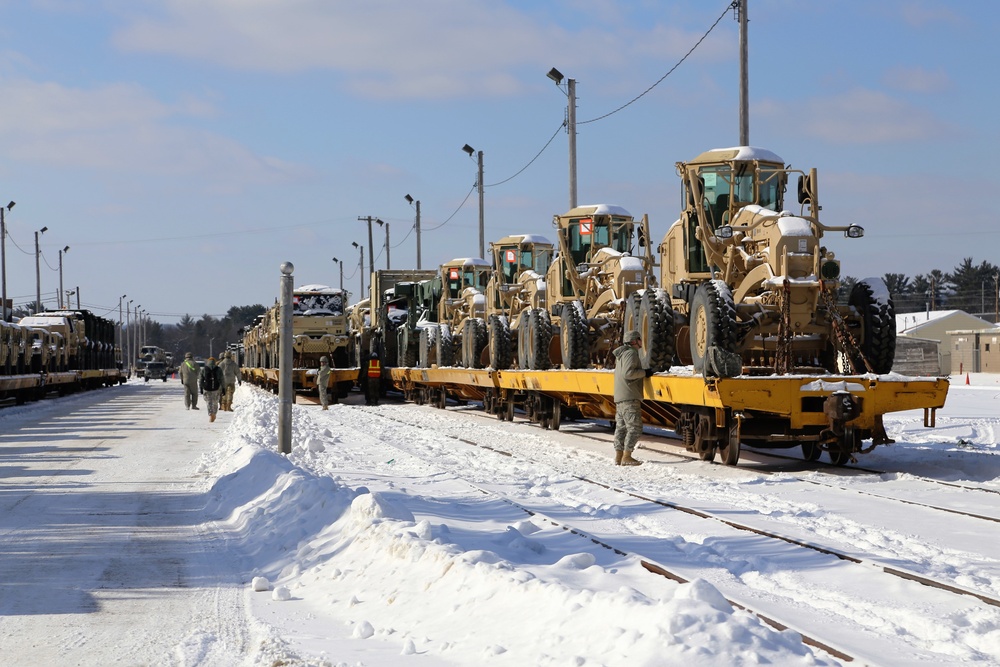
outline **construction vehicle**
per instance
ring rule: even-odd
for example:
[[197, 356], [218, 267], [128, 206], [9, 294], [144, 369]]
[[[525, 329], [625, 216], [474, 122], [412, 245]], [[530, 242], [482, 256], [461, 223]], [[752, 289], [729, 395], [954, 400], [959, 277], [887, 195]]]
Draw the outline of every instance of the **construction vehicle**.
[[379, 355], [382, 368], [397, 366], [416, 366], [419, 358], [419, 337], [416, 326], [419, 316], [414, 307], [422, 300], [416, 290], [417, 283], [434, 280], [437, 270], [398, 270], [384, 269], [371, 273], [370, 294], [368, 306], [370, 325], [367, 331], [369, 339], [369, 350]]
[[[642, 317], [637, 307], [644, 299], [654, 305], [662, 303], [656, 292], [652, 256], [648, 248], [649, 226], [647, 215], [637, 222], [623, 207], [602, 204], [577, 207], [553, 219], [558, 238], [558, 252], [546, 274], [546, 304], [551, 321], [552, 338], [548, 341], [531, 331], [525, 342], [532, 341], [534, 347], [525, 360], [525, 368], [545, 368], [544, 350], [548, 349], [548, 364], [569, 369], [613, 367], [612, 350], [620, 343], [625, 328], [637, 328]], [[649, 315], [646, 327], [658, 327], [647, 336], [661, 348], [671, 348], [673, 319], [655, 318]], [[673, 355], [672, 348], [657, 356], [667, 358], [667, 368]], [[637, 242], [640, 255], [633, 254]]]
[[421, 315], [416, 324], [419, 330], [419, 354], [418, 365], [425, 368], [433, 366], [452, 366], [455, 362], [456, 350], [462, 347], [462, 334], [466, 321], [472, 318], [482, 320], [485, 314], [485, 291], [493, 267], [482, 258], [456, 258], [441, 265], [436, 276], [429, 282], [421, 281], [418, 290], [422, 297], [419, 301]]
[[[824, 232], [843, 232], [848, 239], [864, 236], [860, 225], [828, 226], [820, 222], [816, 169], [807, 173], [787, 168], [780, 157], [767, 150], [747, 146], [707, 151], [689, 162], [677, 162], [685, 208], [659, 244], [661, 279], [676, 319], [676, 352], [681, 364], [693, 364], [694, 371], [715, 376], [855, 372], [888, 373], [891, 368], [895, 346], [894, 307], [882, 279], [872, 278], [857, 282], [845, 306], [835, 301], [842, 267], [834, 254], [822, 242]], [[797, 215], [785, 210], [783, 196], [791, 173], [799, 173], [797, 192], [802, 211]]]
[[[485, 290], [485, 310], [483, 319], [473, 318], [466, 322], [465, 329], [468, 333], [462, 336], [462, 366], [473, 368], [489, 367], [500, 369], [508, 368], [515, 363], [522, 367], [548, 367], [548, 342], [551, 338], [551, 324], [546, 307], [546, 285], [544, 277], [552, 262], [555, 247], [548, 238], [533, 234], [517, 234], [504, 237], [489, 245], [493, 261], [493, 270]], [[539, 344], [544, 348], [544, 352], [536, 353]]]

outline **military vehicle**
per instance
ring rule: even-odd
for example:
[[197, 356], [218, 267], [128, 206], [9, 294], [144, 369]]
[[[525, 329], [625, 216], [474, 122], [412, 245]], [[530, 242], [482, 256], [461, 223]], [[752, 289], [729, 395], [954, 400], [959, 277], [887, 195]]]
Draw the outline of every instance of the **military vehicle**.
[[[818, 371], [887, 373], [891, 368], [895, 346], [894, 307], [882, 280], [876, 277], [857, 282], [846, 305], [837, 303], [841, 264], [822, 239], [827, 232], [843, 232], [848, 239], [862, 237], [863, 229], [855, 223], [833, 227], [820, 223], [817, 170], [806, 173], [786, 167], [783, 160], [771, 151], [744, 146], [707, 151], [689, 162], [677, 162], [685, 207], [659, 244], [661, 279], [677, 321], [676, 351], [681, 363], [693, 365], [696, 371], [715, 376], [781, 374]], [[798, 172], [797, 198], [802, 210], [798, 214], [785, 210], [784, 196], [789, 176]]]

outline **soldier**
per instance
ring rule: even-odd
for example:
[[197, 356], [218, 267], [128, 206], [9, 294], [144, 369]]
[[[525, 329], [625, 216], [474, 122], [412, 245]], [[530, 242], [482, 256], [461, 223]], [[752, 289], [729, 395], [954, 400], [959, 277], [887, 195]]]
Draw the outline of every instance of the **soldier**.
[[328, 410], [329, 401], [328, 386], [331, 370], [329, 363], [329, 358], [323, 355], [320, 359], [320, 367], [317, 373], [316, 380], [320, 401], [322, 406], [322, 410]]
[[616, 361], [614, 376], [614, 398], [616, 410], [614, 444], [616, 465], [636, 466], [642, 462], [632, 457], [632, 452], [642, 432], [641, 403], [643, 395], [642, 379], [652, 375], [654, 371], [643, 369], [638, 353], [641, 343], [639, 331], [628, 331], [624, 337], [624, 344], [613, 351]]
[[199, 380], [199, 387], [202, 393], [205, 395], [210, 422], [214, 422], [216, 417], [219, 406], [219, 398], [224, 385], [223, 370], [217, 365], [214, 357], [209, 357], [204, 368], [202, 368]]
[[184, 400], [186, 408], [197, 410], [198, 394], [199, 369], [194, 360], [191, 352], [186, 352], [184, 360], [180, 366], [180, 378], [185, 390]]
[[373, 352], [369, 355], [367, 374], [367, 382], [365, 386], [365, 396], [367, 405], [378, 405], [380, 394], [381, 367], [379, 357], [377, 352]]
[[239, 376], [239, 366], [233, 359], [232, 351], [226, 351], [223, 355], [223, 360], [219, 363], [219, 367], [222, 371], [223, 375], [224, 383], [220, 401], [222, 410], [227, 411], [232, 411], [232, 402], [235, 389], [237, 382], [241, 383]]

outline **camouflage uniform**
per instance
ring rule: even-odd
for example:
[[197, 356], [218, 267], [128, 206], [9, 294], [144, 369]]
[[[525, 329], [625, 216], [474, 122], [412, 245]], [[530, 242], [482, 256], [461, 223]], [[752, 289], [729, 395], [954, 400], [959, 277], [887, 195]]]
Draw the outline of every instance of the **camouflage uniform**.
[[643, 395], [642, 380], [648, 374], [642, 367], [638, 352], [631, 342], [638, 339], [638, 334], [630, 331], [625, 337], [627, 343], [615, 349], [613, 353], [616, 359], [616, 365], [614, 373], [614, 399], [616, 408], [614, 446], [616, 453], [616, 463], [620, 463], [624, 460], [632, 461], [631, 454], [642, 432], [641, 403]]
[[187, 353], [179, 368], [180, 378], [185, 390], [185, 405], [187, 409], [193, 409], [198, 410], [198, 385], [200, 369], [194, 361], [192, 357], [191, 353]]
[[320, 367], [317, 373], [317, 377], [316, 381], [320, 400], [323, 410], [328, 410], [329, 400], [328, 386], [331, 369], [329, 363], [329, 359], [324, 355], [320, 360]]
[[216, 417], [219, 406], [219, 398], [223, 388], [224, 383], [222, 371], [220, 367], [216, 366], [214, 357], [210, 357], [207, 361], [205, 367], [202, 368], [199, 380], [199, 387], [205, 396], [210, 421], [214, 422]]
[[239, 365], [233, 360], [231, 351], [225, 352], [223, 360], [219, 363], [219, 367], [222, 371], [223, 375], [223, 388], [221, 396], [221, 409], [225, 411], [232, 411], [232, 401], [236, 385], [239, 380]]

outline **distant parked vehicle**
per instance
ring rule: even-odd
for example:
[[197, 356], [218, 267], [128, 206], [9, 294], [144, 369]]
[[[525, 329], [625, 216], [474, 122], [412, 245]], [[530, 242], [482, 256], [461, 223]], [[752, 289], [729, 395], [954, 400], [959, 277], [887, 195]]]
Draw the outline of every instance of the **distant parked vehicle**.
[[151, 379], [160, 379], [165, 382], [167, 381], [168, 371], [165, 362], [159, 361], [151, 361], [146, 364], [144, 371], [144, 381], [148, 382]]

